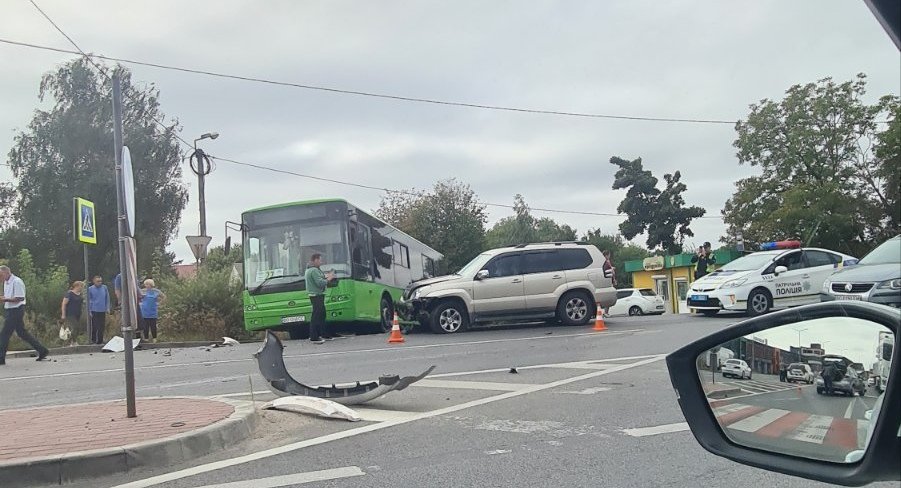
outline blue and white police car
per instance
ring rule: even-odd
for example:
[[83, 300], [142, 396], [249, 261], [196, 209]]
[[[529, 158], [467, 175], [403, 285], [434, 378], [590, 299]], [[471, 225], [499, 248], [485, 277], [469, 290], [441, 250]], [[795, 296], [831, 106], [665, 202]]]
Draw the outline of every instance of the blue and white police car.
[[717, 314], [720, 310], [745, 311], [751, 316], [761, 315], [771, 310], [819, 302], [819, 295], [825, 281], [837, 269], [855, 264], [859, 261], [852, 256], [829, 250], [814, 248], [802, 248], [799, 241], [780, 241], [760, 246], [765, 250], [747, 255], [726, 264], [720, 269], [695, 281], [691, 286], [687, 299], [687, 306], [709, 316]]

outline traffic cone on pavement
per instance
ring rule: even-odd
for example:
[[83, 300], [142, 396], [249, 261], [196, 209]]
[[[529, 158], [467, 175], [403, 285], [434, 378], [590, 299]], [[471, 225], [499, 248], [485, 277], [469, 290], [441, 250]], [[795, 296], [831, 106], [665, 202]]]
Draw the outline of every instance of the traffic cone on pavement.
[[404, 343], [405, 341], [400, 329], [399, 321], [397, 313], [395, 311], [393, 320], [392, 329], [388, 341], [389, 344]]
[[598, 303], [597, 308], [595, 324], [592, 330], [595, 331], [606, 331], [607, 329], [603, 319], [603, 311], [600, 305]]

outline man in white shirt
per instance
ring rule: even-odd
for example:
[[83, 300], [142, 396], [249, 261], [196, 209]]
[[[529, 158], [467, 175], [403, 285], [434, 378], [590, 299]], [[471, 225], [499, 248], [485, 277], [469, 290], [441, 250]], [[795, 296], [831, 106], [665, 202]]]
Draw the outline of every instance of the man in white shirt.
[[6, 266], [0, 266], [0, 279], [3, 283], [3, 294], [0, 298], [0, 303], [4, 303], [5, 321], [0, 333], [0, 365], [5, 365], [5, 358], [10, 338], [14, 332], [23, 340], [31, 345], [38, 354], [37, 361], [44, 360], [50, 351], [25, 330], [24, 323], [24, 313], [26, 301], [26, 289], [23, 280], [12, 274], [10, 269]]

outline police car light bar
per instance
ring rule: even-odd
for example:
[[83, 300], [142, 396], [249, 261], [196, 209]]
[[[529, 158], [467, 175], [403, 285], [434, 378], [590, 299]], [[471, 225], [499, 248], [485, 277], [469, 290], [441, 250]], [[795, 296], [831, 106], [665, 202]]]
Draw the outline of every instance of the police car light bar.
[[769, 250], [790, 249], [794, 249], [801, 248], [801, 242], [797, 240], [787, 240], [783, 241], [768, 242], [761, 244], [761, 250]]

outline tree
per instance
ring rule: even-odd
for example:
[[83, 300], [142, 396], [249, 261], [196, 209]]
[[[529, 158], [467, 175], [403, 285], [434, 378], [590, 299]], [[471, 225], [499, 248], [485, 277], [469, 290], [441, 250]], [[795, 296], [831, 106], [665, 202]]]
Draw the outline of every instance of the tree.
[[219, 271], [226, 270], [231, 272], [234, 264], [243, 262], [243, 251], [241, 245], [232, 245], [227, 255], [224, 246], [218, 246], [211, 248], [208, 252], [206, 257], [203, 262], [203, 267], [204, 271]]
[[706, 213], [705, 209], [695, 206], [686, 207], [682, 195], [688, 187], [680, 181], [681, 175], [679, 171], [663, 175], [667, 186], [662, 190], [657, 188], [658, 179], [648, 170], [643, 169], [641, 157], [631, 162], [618, 157], [612, 157], [609, 162], [618, 167], [613, 185], [614, 190], [628, 188], [626, 196], [619, 205], [617, 211], [626, 215], [628, 219], [619, 225], [620, 233], [627, 239], [632, 239], [639, 234], [647, 233], [647, 245], [650, 250], [658, 249], [669, 254], [677, 254], [682, 252], [682, 244], [685, 238], [695, 236], [689, 226], [692, 220], [701, 217]]
[[[116, 205], [112, 125], [111, 85], [85, 58], [78, 58], [43, 76], [39, 90], [39, 101], [52, 105], [47, 110], [37, 109], [27, 128], [16, 135], [8, 160], [17, 183], [17, 202], [12, 216], [19, 248], [32, 249], [36, 265], [43, 268], [53, 263], [63, 264], [76, 273], [83, 268], [81, 247], [72, 241], [72, 197], [79, 196], [95, 202], [98, 243], [91, 250], [92, 271], [111, 276], [118, 267]], [[187, 201], [187, 191], [182, 179], [181, 161], [183, 153], [177, 139], [178, 124], [174, 120], [162, 128], [155, 122], [164, 119], [159, 102], [159, 92], [154, 86], [140, 87], [134, 84], [127, 69], [119, 66], [109, 70], [117, 73], [122, 81], [123, 99], [124, 142], [130, 149], [134, 171], [138, 269], [150, 269], [153, 250], [166, 247], [174, 234]]]
[[485, 206], [479, 202], [475, 193], [469, 186], [454, 179], [449, 179], [437, 182], [429, 192], [390, 192], [382, 199], [376, 212], [377, 216], [442, 253], [445, 257], [442, 264], [443, 270], [457, 270], [482, 251], [486, 220]]
[[486, 233], [485, 246], [490, 249], [508, 246], [538, 242], [571, 241], [576, 240], [576, 231], [568, 225], [561, 225], [549, 218], [535, 219], [521, 194], [517, 194], [514, 198], [514, 203], [513, 207], [515, 215], [501, 219]]
[[886, 129], [878, 135], [878, 141], [874, 151], [877, 159], [877, 169], [874, 176], [882, 180], [882, 193], [888, 213], [888, 224], [883, 237], [890, 237], [901, 233], [901, 104], [897, 97], [893, 99], [884, 99], [890, 118]]
[[625, 269], [625, 265], [626, 261], [641, 260], [651, 255], [648, 250], [642, 247], [628, 242], [620, 235], [604, 234], [600, 229], [588, 230], [584, 240], [594, 245], [602, 251], [607, 250], [611, 251], [611, 259], [614, 265], [616, 271], [617, 287], [622, 288], [627, 288], [633, 286], [632, 277]]
[[897, 178], [897, 170], [892, 171], [893, 152], [897, 155], [897, 139], [892, 139], [892, 123], [881, 138], [878, 121], [888, 113], [897, 113], [898, 97], [887, 96], [871, 106], [864, 103], [866, 79], [861, 73], [855, 80], [837, 84], [830, 78], [789, 88], [781, 101], [763, 100], [750, 106], [750, 112], [746, 119], [736, 124], [737, 137], [734, 143], [739, 163], [761, 167], [761, 174], [740, 180], [736, 184], [736, 191], [722, 210], [730, 238], [740, 232], [748, 244], [794, 237], [802, 239], [806, 245], [830, 248], [861, 256], [882, 238], [898, 233], [897, 179], [891, 183], [892, 174]]

